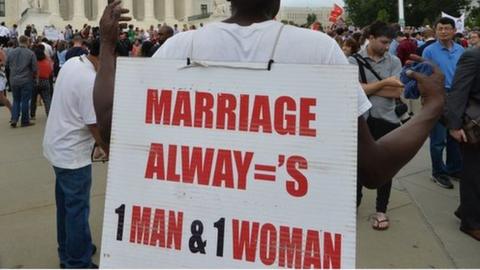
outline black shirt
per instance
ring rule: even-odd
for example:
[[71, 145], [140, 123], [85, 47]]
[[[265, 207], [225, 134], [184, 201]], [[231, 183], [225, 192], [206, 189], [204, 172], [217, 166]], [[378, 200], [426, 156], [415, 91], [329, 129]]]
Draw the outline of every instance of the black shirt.
[[417, 47], [416, 53], [417, 55], [422, 56], [423, 54], [423, 52], [427, 47], [436, 42], [436, 40], [434, 39], [432, 40], [426, 41], [423, 45], [418, 48]]
[[128, 57], [130, 52], [132, 49], [132, 45], [129, 39], [124, 39], [126, 40], [119, 40], [117, 43], [116, 49], [118, 56], [123, 56]]
[[67, 51], [65, 59], [67, 61], [71, 58], [78, 56], [85, 55], [83, 54], [88, 54], [88, 51], [87, 51], [81, 47], [72, 47]]

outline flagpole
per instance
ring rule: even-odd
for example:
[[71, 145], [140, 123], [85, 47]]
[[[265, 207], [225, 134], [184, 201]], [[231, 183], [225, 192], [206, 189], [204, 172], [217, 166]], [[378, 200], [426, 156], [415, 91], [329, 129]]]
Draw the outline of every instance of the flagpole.
[[399, 14], [399, 23], [402, 28], [402, 30], [405, 26], [405, 22], [404, 5], [404, 0], [398, 0]]

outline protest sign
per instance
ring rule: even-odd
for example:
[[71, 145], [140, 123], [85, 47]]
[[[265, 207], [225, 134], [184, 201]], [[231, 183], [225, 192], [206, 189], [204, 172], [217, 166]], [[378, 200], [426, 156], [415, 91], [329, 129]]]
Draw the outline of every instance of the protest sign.
[[271, 70], [254, 70], [258, 65], [242, 64], [245, 68], [235, 68], [214, 65], [183, 68], [185, 61], [119, 58], [117, 68], [111, 144], [102, 244], [101, 268], [112, 268], [355, 268], [357, 121], [358, 72], [354, 66], [317, 66], [274, 64]]
[[44, 36], [49, 40], [54, 41], [59, 40], [61, 35], [60, 31], [58, 31], [55, 27], [51, 26], [45, 26], [43, 32], [44, 32]]
[[455, 26], [457, 30], [457, 33], [463, 33], [465, 30], [465, 21], [466, 15], [464, 14], [461, 15], [461, 17], [457, 17], [459, 18], [450, 15], [444, 12], [442, 12], [442, 17], [446, 17], [451, 19], [455, 21]]

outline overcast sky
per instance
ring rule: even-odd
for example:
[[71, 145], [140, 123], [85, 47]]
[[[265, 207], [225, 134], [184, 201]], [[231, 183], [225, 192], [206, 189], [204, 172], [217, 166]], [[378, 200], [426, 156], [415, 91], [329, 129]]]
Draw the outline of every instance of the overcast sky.
[[289, 6], [310, 7], [317, 7], [322, 6], [331, 7], [335, 3], [339, 4], [339, 5], [343, 6], [344, 4], [343, 0], [281, 0], [283, 5]]

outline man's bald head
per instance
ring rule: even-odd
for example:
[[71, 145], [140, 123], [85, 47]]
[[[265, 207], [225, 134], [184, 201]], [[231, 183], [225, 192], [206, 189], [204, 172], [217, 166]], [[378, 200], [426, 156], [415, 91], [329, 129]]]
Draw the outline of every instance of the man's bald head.
[[273, 19], [278, 13], [280, 8], [280, 4], [281, 0], [227, 0], [231, 2], [232, 10], [232, 14], [239, 13], [245, 14], [245, 13], [266, 15], [269, 19]]
[[174, 30], [170, 26], [164, 25], [162, 26], [161, 26], [158, 32], [158, 41], [160, 45], [160, 46], [170, 38], [174, 35]]

